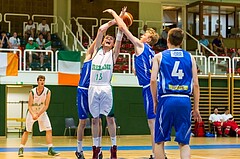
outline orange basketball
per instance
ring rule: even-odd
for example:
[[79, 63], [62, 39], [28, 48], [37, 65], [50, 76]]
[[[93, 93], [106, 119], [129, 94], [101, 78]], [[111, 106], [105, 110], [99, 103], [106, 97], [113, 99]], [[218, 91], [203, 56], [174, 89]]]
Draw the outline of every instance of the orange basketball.
[[127, 27], [128, 25], [128, 27], [132, 25], [133, 21], [133, 17], [129, 12], [125, 12], [125, 13], [122, 18], [124, 22], [126, 25]]

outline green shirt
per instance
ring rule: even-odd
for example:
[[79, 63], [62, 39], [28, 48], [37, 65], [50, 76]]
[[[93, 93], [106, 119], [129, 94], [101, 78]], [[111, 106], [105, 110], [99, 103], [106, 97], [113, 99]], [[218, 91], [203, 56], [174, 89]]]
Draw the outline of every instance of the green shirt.
[[34, 41], [32, 45], [29, 43], [26, 44], [26, 48], [24, 49], [31, 49], [32, 50], [40, 48], [39, 47], [39, 45], [35, 42]]

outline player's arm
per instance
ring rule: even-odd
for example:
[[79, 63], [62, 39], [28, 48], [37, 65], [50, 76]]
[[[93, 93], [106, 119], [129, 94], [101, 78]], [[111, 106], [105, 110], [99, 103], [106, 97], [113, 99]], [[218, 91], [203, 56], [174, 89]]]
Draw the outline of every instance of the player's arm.
[[138, 54], [142, 53], [142, 52], [144, 48], [144, 44], [142, 42], [141, 43], [139, 39], [132, 35], [132, 34], [128, 29], [128, 28], [124, 22], [123, 22], [122, 18], [119, 17], [114, 10], [110, 9], [108, 9], [103, 12], [107, 12], [111, 14], [112, 14], [112, 15], [116, 21], [117, 24], [119, 28], [128, 38], [133, 44], [135, 46], [136, 54]]
[[94, 48], [94, 52], [96, 52], [99, 47], [101, 46], [102, 40], [104, 34], [107, 30], [108, 28], [116, 24], [116, 21], [115, 20], [112, 20], [108, 21], [108, 22], [104, 24], [99, 27], [97, 35], [95, 41], [96, 39], [96, 43]]
[[42, 114], [48, 109], [50, 101], [51, 96], [51, 92], [49, 89], [46, 97], [46, 98], [44, 107], [39, 111], [38, 116], [38, 117]]
[[33, 110], [32, 111], [33, 99], [33, 94], [31, 90], [29, 93], [28, 106], [28, 110], [32, 116], [33, 118], [35, 115], [35, 114]]
[[153, 59], [153, 63], [151, 75], [150, 87], [153, 99], [154, 105], [154, 113], [156, 113], [157, 105], [158, 104], [157, 97], [157, 78], [159, 69], [160, 65], [159, 67], [160, 62], [159, 61], [161, 60], [162, 56], [161, 54], [157, 54]]
[[88, 60], [92, 59], [94, 51], [94, 48], [96, 43], [96, 39], [95, 39], [88, 49], [86, 54], [85, 57], [84, 62], [88, 61]]
[[199, 85], [197, 73], [197, 67], [194, 57], [191, 56], [192, 60], [192, 67], [193, 83], [193, 91], [194, 101], [193, 112], [194, 120], [198, 121], [202, 121], [202, 119], [200, 115], [199, 108], [199, 102], [200, 94]]

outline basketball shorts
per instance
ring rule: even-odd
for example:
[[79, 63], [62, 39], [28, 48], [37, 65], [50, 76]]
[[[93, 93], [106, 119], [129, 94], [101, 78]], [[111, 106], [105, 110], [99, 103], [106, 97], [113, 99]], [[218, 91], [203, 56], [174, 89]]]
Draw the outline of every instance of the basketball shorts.
[[170, 138], [172, 127], [174, 127], [176, 133], [175, 136], [175, 141], [182, 144], [188, 145], [189, 143], [191, 132], [191, 102], [190, 98], [186, 95], [165, 95], [164, 97], [160, 97], [158, 105], [157, 110], [155, 125], [155, 143], [163, 142], [172, 140]]
[[95, 118], [100, 116], [100, 114], [107, 116], [110, 112], [112, 108], [113, 103], [112, 88], [110, 85], [108, 86], [90, 86], [88, 92], [88, 96], [89, 108], [91, 115]]
[[51, 124], [49, 118], [47, 114], [47, 112], [45, 112], [42, 114], [41, 115], [37, 120], [33, 120], [32, 116], [28, 110], [26, 117], [26, 128], [27, 132], [32, 132], [32, 128], [34, 123], [37, 121], [38, 121], [39, 127], [40, 132], [50, 130], [52, 130]]
[[87, 119], [89, 114], [88, 96], [88, 89], [78, 88], [77, 91], [77, 101], [78, 113], [79, 119]]
[[154, 113], [154, 107], [153, 100], [150, 88], [150, 86], [149, 86], [145, 88], [143, 88], [142, 93], [142, 94], [144, 101], [144, 107], [147, 118], [148, 119], [152, 119], [156, 117], [156, 115]]

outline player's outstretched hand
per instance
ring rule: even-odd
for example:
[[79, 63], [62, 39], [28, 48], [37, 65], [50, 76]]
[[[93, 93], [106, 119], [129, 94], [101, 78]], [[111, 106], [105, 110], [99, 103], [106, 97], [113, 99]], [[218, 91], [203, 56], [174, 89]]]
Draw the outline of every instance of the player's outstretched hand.
[[113, 14], [115, 11], [111, 9], [107, 9], [102, 12], [104, 13], [108, 13]]
[[193, 109], [192, 114], [194, 118], [194, 121], [201, 122], [202, 120], [199, 110], [194, 110]]
[[124, 6], [122, 9], [122, 10], [119, 16], [122, 17], [125, 13], [127, 9], [127, 6]]

